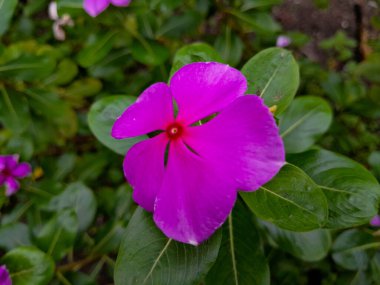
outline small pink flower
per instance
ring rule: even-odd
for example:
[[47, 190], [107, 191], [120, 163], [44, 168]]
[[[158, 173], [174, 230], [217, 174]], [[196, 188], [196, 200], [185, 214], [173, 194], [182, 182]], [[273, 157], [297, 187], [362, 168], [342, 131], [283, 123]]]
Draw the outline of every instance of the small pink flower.
[[291, 43], [291, 39], [289, 37], [281, 35], [277, 39], [276, 46], [279, 47], [286, 47], [290, 45]]
[[12, 282], [8, 271], [5, 265], [1, 265], [3, 266], [0, 266], [0, 285], [12, 285]]
[[85, 10], [90, 16], [95, 17], [99, 15], [101, 13], [111, 4], [115, 6], [122, 7], [128, 6], [130, 4], [131, 0], [84, 0], [83, 5], [83, 6]]
[[[247, 89], [247, 81], [241, 72], [227, 65], [214, 62], [207, 63], [194, 63], [185, 66], [175, 73], [171, 79], [169, 86], [165, 83], [157, 83], [152, 85], [142, 93], [135, 103], [129, 107], [125, 111], [116, 121], [112, 130], [112, 136], [117, 139], [131, 138], [156, 131], [161, 131], [158, 135], [134, 145], [127, 153], [124, 162], [124, 171], [126, 178], [134, 189], [133, 198], [143, 208], [154, 213], [154, 220], [158, 227], [169, 237], [182, 242], [197, 245], [212, 235], [225, 221], [232, 209], [237, 197], [237, 191], [254, 191], [273, 178], [284, 164], [284, 147], [273, 116], [260, 97], [253, 95], [244, 95]], [[198, 125], [199, 120], [215, 116], [205, 124]], [[179, 109], [176, 117], [173, 105], [174, 100]]]
[[377, 215], [375, 216], [371, 219], [370, 224], [375, 227], [380, 227], [380, 215]]
[[0, 187], [5, 185], [6, 189], [6, 196], [10, 196], [16, 192], [17, 192], [20, 186], [18, 180], [18, 179], [23, 178], [27, 176], [31, 173], [31, 168], [29, 164], [25, 162], [18, 163], [19, 157], [18, 155], [0, 155]]

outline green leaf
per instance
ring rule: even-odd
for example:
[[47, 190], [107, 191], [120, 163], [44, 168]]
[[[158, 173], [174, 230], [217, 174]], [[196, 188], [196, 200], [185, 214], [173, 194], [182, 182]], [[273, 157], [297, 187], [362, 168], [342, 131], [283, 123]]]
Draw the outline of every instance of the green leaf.
[[232, 32], [230, 27], [226, 26], [226, 32], [218, 36], [215, 42], [215, 46], [216, 50], [220, 53], [224, 61], [232, 66], [236, 66], [239, 63], [243, 53], [244, 45], [242, 41], [239, 36]]
[[[60, 194], [52, 198], [48, 205], [46, 209], [50, 211], [58, 211], [66, 209], [74, 209], [78, 219], [79, 227], [79, 231], [83, 232], [89, 227], [93, 220], [95, 216], [96, 210], [96, 200], [94, 195], [92, 191], [81, 182], [76, 182], [68, 185], [64, 191]], [[71, 219], [70, 223], [74, 224], [73, 219]]]
[[174, 56], [172, 68], [170, 72], [170, 77], [178, 70], [185, 65], [190, 63], [197, 62], [209, 62], [211, 61], [222, 62], [221, 57], [215, 49], [209, 45], [205, 43], [197, 42], [199, 43], [194, 43], [184, 46], [176, 52], [175, 56]]
[[7, 90], [4, 86], [0, 85], [0, 121], [7, 129], [11, 130], [14, 134], [19, 134], [25, 131], [29, 127], [31, 120], [30, 116], [28, 103], [25, 97], [21, 94], [12, 90]]
[[269, 268], [265, 256], [264, 256], [259, 234], [253, 221], [252, 213], [247, 209], [243, 203], [238, 201], [232, 213], [226, 222], [223, 227], [223, 234], [222, 243], [217, 260], [210, 271], [206, 278], [206, 285], [211, 284], [228, 284], [251, 285], [261, 285], [270, 284], [270, 279]]
[[162, 26], [160, 26], [156, 34], [157, 37], [163, 37], [161, 36], [172, 37], [176, 37], [180, 38], [184, 33], [190, 34], [192, 32], [197, 29], [202, 20], [200, 14], [194, 11], [188, 11], [183, 14], [179, 15], [174, 15], [167, 20]]
[[41, 229], [34, 229], [34, 236], [35, 244], [41, 249], [51, 256], [56, 260], [62, 259], [72, 247], [78, 230], [78, 220], [76, 215], [73, 209], [66, 209], [58, 212], [47, 222], [43, 226]]
[[180, 243], [168, 238], [157, 228], [152, 219], [152, 215], [141, 208], [138, 208], [131, 220], [126, 231], [125, 237], [120, 248], [115, 268], [115, 285], [142, 284], [179, 284], [183, 285], [190, 284], [197, 284], [200, 280], [207, 272], [217, 257], [221, 240], [221, 235], [218, 231], [211, 239], [196, 247], [191, 245]]
[[50, 53], [46, 52], [42, 55], [37, 55], [23, 54], [16, 59], [10, 61], [5, 63], [0, 66], [0, 78], [10, 78], [22, 80], [27, 81], [31, 81], [40, 80], [45, 78], [49, 76], [54, 70], [56, 65], [56, 60]]
[[33, 247], [19, 247], [9, 252], [4, 256], [0, 260], [1, 264], [5, 264], [10, 273], [13, 284], [18, 285], [45, 285], [49, 284], [52, 278], [54, 273], [54, 269], [55, 265], [52, 259], [44, 253], [38, 249]]
[[80, 66], [87, 68], [102, 60], [111, 50], [114, 42], [116, 38], [117, 32], [111, 31], [106, 34], [100, 36], [98, 35], [92, 35], [92, 38], [90, 38], [90, 43], [85, 47], [78, 53], [77, 60]]
[[310, 262], [318, 261], [324, 258], [327, 254], [331, 246], [331, 237], [329, 231], [320, 229], [315, 230], [308, 232], [297, 232], [285, 230], [278, 227], [270, 223], [266, 222], [262, 222], [262, 224], [267, 233], [269, 239], [273, 246], [278, 247], [279, 249], [289, 253], [298, 258], [305, 261]]
[[239, 192], [244, 200], [254, 213], [260, 218], [273, 223], [281, 228], [294, 231], [308, 231], [319, 228], [325, 224], [327, 216], [327, 204], [326, 199], [321, 190], [302, 170], [295, 166], [287, 163], [272, 180], [254, 192]]
[[269, 13], [264, 12], [252, 11], [242, 12], [235, 9], [227, 10], [227, 12], [234, 16], [242, 22], [242, 24], [249, 26], [254, 32], [267, 35], [268, 34], [273, 34], [281, 29], [281, 26], [273, 19]]
[[0, 227], [0, 248], [5, 249], [3, 250], [9, 251], [19, 246], [27, 245], [31, 245], [31, 243], [29, 235], [29, 231], [28, 226], [22, 223], [15, 223], [13, 224], [8, 224], [4, 226]]
[[0, 0], [0, 16], [1, 14], [0, 21], [0, 38], [7, 31], [13, 15], [15, 11], [18, 1], [19, 0]]
[[45, 84], [65, 85], [69, 83], [77, 76], [78, 72], [78, 67], [75, 62], [70, 59], [66, 58], [59, 62], [56, 72], [46, 79]]
[[335, 241], [332, 248], [333, 253], [332, 257], [336, 263], [346, 269], [351, 270], [367, 269], [369, 262], [370, 257], [367, 250], [380, 247], [380, 242], [375, 242], [374, 237], [370, 234], [363, 231], [359, 231], [358, 229], [352, 229], [344, 232], [339, 235]]
[[164, 46], [154, 41], [143, 40], [143, 43], [138, 42], [134, 42], [131, 47], [132, 57], [137, 61], [149, 66], [155, 66], [163, 64], [169, 57], [169, 50]]
[[302, 168], [319, 186], [323, 191], [327, 198], [329, 209], [329, 215], [328, 220], [325, 226], [328, 228], [346, 228], [368, 223], [371, 218], [376, 215], [380, 197], [380, 187], [378, 183], [371, 173], [358, 163], [346, 157], [322, 149], [318, 150], [311, 150], [301, 154], [288, 156], [288, 161]]
[[287, 153], [299, 153], [304, 151], [311, 147], [321, 135], [327, 131], [332, 121], [332, 110], [329, 104], [322, 98], [311, 96], [304, 96], [295, 99], [289, 107], [279, 118], [280, 119], [279, 126], [281, 135], [284, 141], [285, 147]]
[[291, 53], [285, 49], [277, 48], [270, 48], [260, 52], [250, 59], [242, 68], [242, 72], [246, 77], [248, 81], [248, 93], [258, 95], [263, 98], [266, 105], [270, 107], [276, 105], [277, 107], [276, 115], [282, 113], [292, 101], [295, 95], [299, 85], [299, 68], [297, 63]]
[[134, 144], [147, 138], [147, 136], [142, 136], [134, 138], [121, 140], [117, 140], [111, 137], [111, 130], [114, 123], [117, 118], [122, 114], [125, 109], [135, 102], [136, 98], [131, 96], [109, 96], [101, 99], [96, 102], [91, 106], [88, 116], [88, 120], [89, 126], [92, 132], [99, 141], [106, 146], [117, 153], [123, 155], [125, 155], [127, 152]]

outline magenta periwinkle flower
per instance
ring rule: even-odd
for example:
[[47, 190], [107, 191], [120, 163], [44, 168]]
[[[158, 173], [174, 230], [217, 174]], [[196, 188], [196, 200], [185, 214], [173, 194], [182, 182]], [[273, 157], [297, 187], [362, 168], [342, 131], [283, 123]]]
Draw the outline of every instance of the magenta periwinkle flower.
[[375, 227], [380, 227], [380, 215], [377, 215], [375, 216], [371, 219], [370, 224]]
[[5, 185], [6, 193], [5, 191], [6, 196], [10, 196], [16, 192], [17, 192], [20, 186], [18, 180], [27, 176], [31, 174], [31, 167], [28, 163], [24, 162], [18, 163], [19, 157], [18, 155], [0, 155], [0, 187]]
[[0, 268], [0, 285], [12, 285], [12, 282], [8, 271], [5, 265], [1, 265]]
[[121, 7], [125, 7], [129, 5], [131, 1], [132, 0], [84, 0], [83, 5], [83, 6], [85, 10], [90, 16], [95, 17], [99, 15], [101, 13], [111, 4], [115, 6]]
[[[117, 139], [124, 139], [159, 131], [157, 135], [136, 144], [128, 152], [124, 161], [124, 174], [132, 187], [134, 200], [145, 209], [152, 212], [155, 223], [167, 236], [181, 242], [197, 245], [206, 239], [223, 224], [234, 206], [238, 190], [245, 191], [257, 190], [260, 186], [272, 179], [284, 164], [284, 148], [274, 118], [260, 97], [253, 95], [244, 95], [247, 89], [247, 81], [241, 72], [227, 65], [214, 62], [188, 64], [174, 74], [169, 85], [162, 83], [153, 84], [143, 92], [134, 104], [127, 108], [114, 124], [111, 135]], [[210, 119], [206, 123], [200, 124], [200, 119]], [[178, 112], [173, 103], [178, 107]]]
[[276, 44], [277, 47], [286, 47], [290, 45], [291, 43], [291, 39], [288, 37], [283, 35], [279, 35], [277, 39]]

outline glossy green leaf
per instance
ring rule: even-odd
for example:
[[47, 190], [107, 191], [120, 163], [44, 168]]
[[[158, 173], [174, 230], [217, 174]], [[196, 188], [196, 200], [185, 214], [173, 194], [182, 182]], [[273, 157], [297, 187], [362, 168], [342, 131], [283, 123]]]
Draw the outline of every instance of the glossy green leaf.
[[281, 135], [284, 141], [285, 147], [287, 153], [299, 153], [304, 151], [311, 147], [323, 133], [327, 131], [332, 121], [332, 110], [328, 102], [321, 98], [313, 96], [303, 96], [294, 100], [286, 111], [279, 117], [280, 121], [279, 126]]
[[212, 264], [217, 258], [221, 240], [221, 233], [217, 232], [211, 239], [196, 247], [188, 244], [180, 243], [168, 238], [157, 228], [152, 219], [152, 215], [141, 208], [138, 208], [128, 225], [124, 239], [120, 248], [115, 268], [115, 285], [142, 284], [179, 284], [183, 285], [190, 284], [197, 284], [210, 268]]
[[136, 143], [148, 137], [142, 136], [134, 138], [129, 139], [119, 140], [114, 139], [111, 135], [111, 130], [114, 123], [117, 118], [122, 114], [125, 109], [135, 102], [136, 98], [131, 96], [109, 96], [101, 99], [96, 102], [91, 106], [88, 116], [88, 121], [90, 128], [92, 132], [99, 141], [112, 150], [121, 155], [125, 155], [128, 150]]
[[13, 224], [8, 224], [0, 227], [0, 248], [5, 249], [3, 250], [9, 251], [19, 246], [26, 246], [31, 245], [28, 226], [22, 223], [15, 223]]
[[297, 63], [291, 53], [285, 49], [277, 48], [270, 48], [260, 52], [250, 59], [242, 68], [242, 72], [246, 77], [248, 81], [248, 93], [257, 95], [264, 99], [265, 104], [270, 107], [275, 105], [277, 106], [276, 115], [282, 113], [292, 101], [295, 95], [299, 85], [299, 68]]
[[294, 165], [286, 164], [280, 171], [271, 181], [264, 185], [254, 192], [240, 192], [240, 194], [253, 212], [261, 219], [271, 222], [284, 229], [295, 231], [308, 231], [319, 228], [325, 224], [327, 216], [327, 204], [326, 199], [321, 190], [303, 171]]
[[333, 253], [332, 257], [336, 263], [346, 269], [351, 270], [367, 269], [370, 259], [368, 251], [369, 249], [380, 248], [380, 242], [375, 242], [374, 237], [370, 234], [366, 232], [356, 229], [352, 229], [344, 232], [339, 235], [335, 241], [332, 248]]
[[111, 50], [114, 42], [116, 38], [117, 32], [113, 31], [109, 31], [108, 33], [100, 36], [100, 35], [93, 36], [90, 40], [89, 44], [82, 49], [78, 54], [77, 59], [79, 65], [86, 68], [91, 66], [103, 59]]
[[272, 244], [282, 250], [291, 254], [297, 258], [305, 261], [310, 262], [318, 261], [324, 258], [327, 254], [331, 246], [331, 237], [329, 231], [320, 229], [315, 230], [308, 232], [297, 232], [285, 230], [278, 227], [270, 223], [266, 222], [262, 222], [262, 224], [267, 233], [269, 239]]
[[238, 201], [232, 213], [228, 218], [223, 227], [223, 232], [222, 243], [217, 260], [208, 274], [205, 280], [207, 285], [226, 284], [253, 285], [263, 285], [270, 284], [270, 277], [268, 264], [264, 255], [259, 233], [253, 221], [252, 213], [246, 207], [242, 202]]
[[6, 265], [9, 272], [12, 280], [12, 284], [19, 285], [48, 285], [53, 277], [54, 271], [55, 266], [53, 260], [47, 255], [38, 249], [34, 247], [19, 247], [14, 249], [6, 254], [0, 259], [0, 263]]
[[[54, 197], [49, 203], [46, 209], [50, 211], [58, 211], [66, 209], [74, 209], [78, 220], [79, 227], [79, 231], [83, 232], [89, 227], [93, 220], [95, 216], [97, 206], [95, 197], [91, 189], [90, 189], [80, 182], [76, 182], [68, 185], [64, 191], [60, 194]], [[70, 223], [74, 224], [73, 218], [71, 217]]]
[[194, 43], [184, 46], [176, 52], [175, 56], [174, 56], [172, 68], [170, 72], [170, 77], [178, 70], [185, 65], [190, 63], [197, 62], [211, 62], [209, 61], [223, 62], [220, 56], [216, 50], [208, 44], [199, 42], [200, 43]]
[[41, 249], [51, 256], [56, 260], [61, 260], [73, 246], [74, 242], [78, 229], [78, 220], [76, 214], [73, 209], [66, 209], [56, 213], [49, 221], [45, 223], [41, 229], [34, 229], [34, 236], [35, 244]]
[[0, 0], [0, 38], [7, 31], [11, 20], [18, 2], [18, 0]]
[[302, 168], [319, 186], [323, 191], [327, 198], [329, 209], [329, 215], [328, 220], [325, 226], [328, 228], [345, 228], [368, 223], [371, 218], [376, 215], [380, 197], [380, 188], [379, 184], [369, 171], [359, 164], [346, 157], [322, 149], [320, 150], [311, 150], [301, 154], [288, 156], [288, 161]]

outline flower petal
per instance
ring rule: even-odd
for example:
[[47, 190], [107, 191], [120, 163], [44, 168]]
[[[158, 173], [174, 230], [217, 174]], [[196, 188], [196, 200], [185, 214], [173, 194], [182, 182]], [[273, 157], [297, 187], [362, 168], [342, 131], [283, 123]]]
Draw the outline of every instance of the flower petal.
[[19, 159], [19, 156], [17, 155], [1, 155], [0, 158], [0, 171], [4, 169], [10, 169], [14, 168], [17, 164]]
[[375, 227], [380, 227], [380, 216], [378, 215], [375, 216], [371, 219], [370, 224]]
[[164, 130], [174, 117], [173, 105], [172, 98], [169, 87], [164, 83], [157, 83], [152, 85], [143, 92], [136, 101], [135, 103], [128, 107], [120, 117], [115, 122], [112, 129], [112, 136], [117, 139], [121, 139], [133, 137], [146, 134], [158, 130]]
[[160, 188], [164, 174], [164, 163], [166, 147], [169, 141], [163, 133], [155, 137], [138, 143], [129, 150], [124, 161], [124, 173], [127, 180], [133, 188], [133, 199], [142, 207], [148, 211], [153, 211], [154, 207], [154, 203], [157, 193]]
[[98, 16], [101, 13], [109, 6], [110, 0], [84, 0], [83, 5], [84, 10], [91, 16], [94, 17]]
[[0, 284], [3, 285], [12, 285], [12, 281], [11, 280], [10, 275], [5, 265], [1, 265], [3, 266], [0, 266]]
[[244, 95], [247, 88], [247, 83], [245, 78], [241, 72], [227, 65], [210, 61], [209, 63], [195, 63], [189, 64], [183, 67], [174, 74], [170, 82], [170, 86], [173, 95], [179, 107], [178, 119], [190, 124], [206, 117], [212, 114], [220, 111], [238, 97]]
[[10, 196], [12, 195], [19, 190], [20, 185], [18, 181], [15, 178], [11, 177], [7, 177], [5, 181], [6, 191], [6, 196]]
[[25, 162], [21, 162], [23, 163], [20, 163], [11, 170], [11, 174], [14, 176], [18, 178], [22, 178], [28, 176], [31, 172], [32, 170], [30, 164]]
[[219, 172], [205, 160], [192, 153], [181, 141], [173, 141], [170, 146], [168, 162], [162, 186], [157, 196], [154, 212], [154, 219], [158, 227], [169, 237], [179, 241], [191, 244], [196, 245], [207, 239], [221, 226], [228, 216], [232, 209], [236, 199], [236, 189], [221, 178], [226, 174]]
[[240, 190], [252, 191], [257, 189], [275, 176], [285, 162], [285, 153], [283, 143], [274, 119], [268, 108], [264, 104], [262, 99], [254, 95], [248, 95], [237, 99], [227, 108], [209, 122], [201, 126], [188, 128], [184, 140], [190, 147], [202, 157], [213, 163], [214, 167], [223, 169], [227, 176], [231, 179], [233, 179], [236, 186]]
[[128, 6], [130, 4], [131, 0], [111, 0], [111, 2], [114, 6], [123, 7]]

